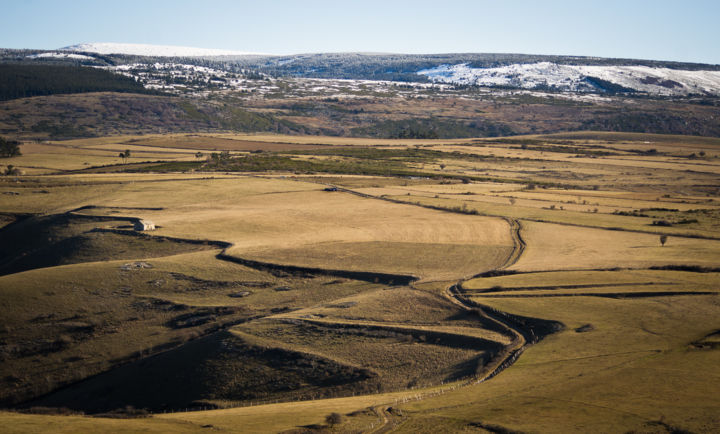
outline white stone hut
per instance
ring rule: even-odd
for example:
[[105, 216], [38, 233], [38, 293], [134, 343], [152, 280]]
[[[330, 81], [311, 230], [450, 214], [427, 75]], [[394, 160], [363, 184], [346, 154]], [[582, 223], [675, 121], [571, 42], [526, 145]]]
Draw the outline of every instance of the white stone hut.
[[143, 219], [136, 221], [134, 224], [134, 230], [137, 231], [148, 231], [155, 230], [155, 225], [152, 221], [148, 220], [141, 220]]

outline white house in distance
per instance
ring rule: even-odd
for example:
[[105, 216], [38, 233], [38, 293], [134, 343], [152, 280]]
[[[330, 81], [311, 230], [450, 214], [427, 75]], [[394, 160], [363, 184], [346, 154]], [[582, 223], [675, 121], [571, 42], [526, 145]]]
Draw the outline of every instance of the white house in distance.
[[143, 219], [136, 221], [134, 224], [134, 230], [137, 231], [148, 231], [155, 230], [155, 225], [152, 221], [148, 220], [141, 220]]

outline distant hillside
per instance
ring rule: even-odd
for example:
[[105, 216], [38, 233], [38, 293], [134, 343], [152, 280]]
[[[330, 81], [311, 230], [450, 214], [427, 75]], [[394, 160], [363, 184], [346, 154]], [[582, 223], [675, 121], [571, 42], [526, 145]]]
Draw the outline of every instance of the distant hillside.
[[304, 128], [268, 113], [257, 113], [232, 106], [226, 106], [198, 99], [186, 99], [173, 97], [127, 93], [95, 92], [78, 94], [42, 96], [30, 99], [18, 99], [0, 102], [0, 135], [30, 139], [62, 139], [124, 134], [215, 131], [236, 131], [243, 132], [256, 131], [285, 133], [304, 132]]
[[436, 82], [491, 87], [503, 87], [542, 90], [552, 90], [593, 93], [638, 93], [662, 96], [698, 95], [703, 96], [720, 95], [720, 71], [676, 69], [635, 65], [571, 65], [548, 62], [539, 62], [528, 64], [514, 64], [510, 66], [474, 68], [467, 63], [451, 65], [443, 65], [417, 72]]
[[600, 58], [596, 57], [494, 53], [401, 54], [375, 53], [317, 53], [276, 56], [228, 50], [134, 44], [95, 43], [74, 45], [56, 50], [14, 50], [0, 49], [0, 62], [87, 64], [112, 68], [151, 66], [158, 64], [193, 65], [231, 73], [247, 71], [274, 77], [398, 81], [403, 82], [440, 82], [454, 85], [583, 93], [614, 94], [618, 93], [657, 96], [720, 96], [720, 65], [635, 59]]
[[496, 68], [506, 66], [546, 62], [559, 65], [592, 66], [642, 66], [650, 68], [662, 68], [693, 71], [720, 71], [720, 65], [713, 65], [646, 60], [567, 56], [512, 54], [463, 53], [419, 55], [401, 54], [330, 53], [320, 53], [258, 58], [240, 58], [226, 62], [239, 64], [249, 68], [258, 69], [268, 73], [306, 77], [389, 80], [410, 81], [424, 81], [426, 77], [418, 74], [419, 71], [434, 68], [443, 65], [456, 65], [465, 64], [471, 68]]
[[28, 65], [0, 64], [0, 100], [7, 100], [37, 96], [108, 91], [130, 93], [150, 93], [142, 85], [131, 78], [107, 71], [93, 68], [58, 65]]
[[[720, 65], [710, 65], [644, 60], [513, 54], [444, 54], [420, 55], [356, 53], [305, 54], [288, 56], [249, 56], [158, 57], [51, 50], [20, 50], [0, 49], [0, 134], [19, 139], [69, 138], [120, 134], [207, 131], [271, 132], [388, 138], [450, 138], [549, 133], [565, 131], [590, 130], [720, 136], [717, 108], [720, 104]], [[138, 95], [163, 92], [162, 96]], [[407, 103], [422, 98], [422, 104]]]
[[84, 43], [61, 48], [60, 50], [65, 51], [82, 52], [104, 54], [120, 54], [150, 56], [175, 57], [194, 56], [233, 56], [258, 54], [235, 50], [215, 49], [175, 46], [143, 44], [117, 43]]

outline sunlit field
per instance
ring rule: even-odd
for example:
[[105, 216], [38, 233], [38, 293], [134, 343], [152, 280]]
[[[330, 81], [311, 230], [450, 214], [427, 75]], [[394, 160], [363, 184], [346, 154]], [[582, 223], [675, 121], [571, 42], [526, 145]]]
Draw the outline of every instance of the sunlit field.
[[[0, 417], [6, 432], [196, 432], [211, 429], [238, 432], [427, 432], [450, 431], [505, 432], [713, 432], [719, 430], [720, 348], [720, 141], [696, 137], [588, 132], [486, 139], [428, 140], [381, 140], [340, 137], [237, 134], [177, 134], [131, 135], [22, 144], [22, 156], [0, 160], [23, 171], [0, 179], [0, 398], [5, 408]], [[153, 222], [154, 230], [135, 230], [140, 220]], [[338, 412], [342, 421], [329, 427], [326, 416]]]

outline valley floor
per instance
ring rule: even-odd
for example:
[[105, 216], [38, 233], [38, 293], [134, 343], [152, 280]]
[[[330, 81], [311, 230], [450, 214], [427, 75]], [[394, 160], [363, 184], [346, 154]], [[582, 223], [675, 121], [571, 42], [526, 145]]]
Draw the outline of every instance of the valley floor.
[[[505, 139], [381, 141], [310, 137], [219, 135], [129, 136], [23, 145], [23, 155], [7, 160], [26, 174], [0, 178], [0, 400], [9, 410], [0, 414], [6, 432], [146, 431], [337, 432], [713, 432], [720, 429], [720, 321], [720, 143], [717, 139], [626, 134], [578, 133]], [[145, 233], [132, 230], [139, 220], [153, 221], [157, 229]], [[132, 149], [128, 161], [117, 161], [118, 151]], [[339, 413], [339, 422], [328, 425], [331, 413]]]

